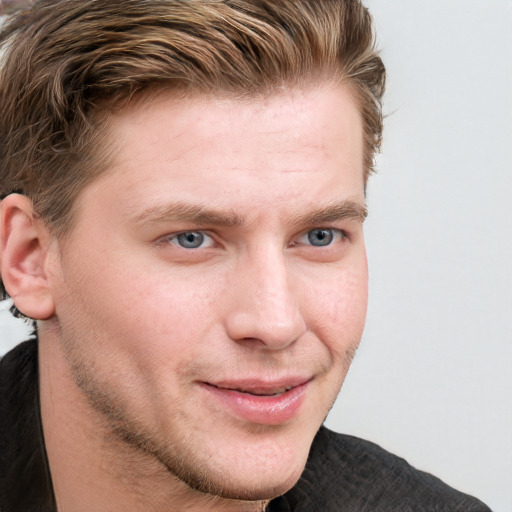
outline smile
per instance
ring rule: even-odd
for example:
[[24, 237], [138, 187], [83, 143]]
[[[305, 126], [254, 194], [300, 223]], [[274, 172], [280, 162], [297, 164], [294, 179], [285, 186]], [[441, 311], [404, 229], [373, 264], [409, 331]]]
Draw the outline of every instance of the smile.
[[296, 386], [289, 386], [280, 388], [273, 390], [252, 389], [236, 388], [223, 388], [218, 386], [212, 385], [212, 386], [229, 391], [233, 391], [245, 394], [264, 397], [266, 396], [270, 397], [279, 396], [293, 389]]
[[252, 381], [232, 383], [201, 383], [201, 388], [207, 393], [208, 399], [213, 401], [217, 407], [245, 422], [266, 425], [276, 425], [288, 422], [299, 415], [312, 379], [296, 378], [285, 384], [281, 382], [267, 383]]

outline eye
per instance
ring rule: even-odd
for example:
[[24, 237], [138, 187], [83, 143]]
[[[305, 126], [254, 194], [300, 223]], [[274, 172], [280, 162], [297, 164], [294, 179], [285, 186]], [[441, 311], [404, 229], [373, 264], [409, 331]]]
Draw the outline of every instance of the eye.
[[345, 233], [338, 229], [328, 228], [330, 229], [314, 229], [309, 231], [302, 236], [302, 242], [316, 247], [322, 247], [331, 245], [333, 242], [342, 240], [346, 237]]
[[213, 246], [213, 240], [210, 236], [203, 232], [199, 231], [187, 231], [174, 235], [168, 239], [173, 244], [185, 249], [193, 249], [204, 248]]

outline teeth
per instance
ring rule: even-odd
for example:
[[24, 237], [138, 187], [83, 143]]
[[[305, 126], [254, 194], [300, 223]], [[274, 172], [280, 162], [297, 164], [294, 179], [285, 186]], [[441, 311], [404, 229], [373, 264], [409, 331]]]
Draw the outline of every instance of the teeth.
[[258, 396], [278, 396], [292, 389], [292, 387], [285, 387], [276, 390], [272, 392], [259, 392], [242, 389], [235, 390], [243, 393], [250, 394]]
[[[238, 392], [255, 396], [277, 396], [281, 395], [294, 388], [293, 384], [292, 386], [288, 386], [280, 388], [274, 389], [276, 390], [262, 391], [254, 390], [242, 388], [227, 388], [219, 387], [219, 389], [224, 389]], [[217, 387], [219, 386], [214, 386]]]

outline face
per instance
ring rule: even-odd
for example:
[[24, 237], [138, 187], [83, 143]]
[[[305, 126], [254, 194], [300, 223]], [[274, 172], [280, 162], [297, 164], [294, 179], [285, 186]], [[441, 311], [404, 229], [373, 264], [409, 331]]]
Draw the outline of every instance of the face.
[[117, 153], [112, 167], [80, 193], [76, 206], [76, 221], [70, 236], [60, 244], [51, 272], [60, 340], [81, 391], [93, 402], [96, 411], [122, 438], [162, 462], [171, 472], [193, 488], [231, 498], [264, 499], [286, 492], [296, 481], [304, 468], [311, 442], [336, 397], [362, 334], [366, 308], [367, 270], [362, 224], [364, 215], [362, 126], [360, 116], [350, 94], [342, 88], [316, 87], [249, 101], [206, 98], [179, 100], [164, 95], [126, 109], [113, 119], [110, 132]]

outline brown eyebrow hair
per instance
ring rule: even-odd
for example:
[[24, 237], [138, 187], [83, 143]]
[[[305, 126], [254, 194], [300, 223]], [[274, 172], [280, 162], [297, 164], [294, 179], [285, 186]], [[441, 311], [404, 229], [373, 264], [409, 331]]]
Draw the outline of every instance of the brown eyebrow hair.
[[335, 221], [343, 219], [356, 220], [354, 221], [364, 222], [368, 214], [366, 206], [355, 201], [342, 201], [342, 202], [329, 205], [316, 211], [297, 215], [293, 220], [291, 224], [298, 225], [316, 225]]
[[146, 223], [155, 224], [165, 222], [190, 222], [196, 224], [230, 227], [240, 226], [244, 223], [244, 218], [233, 212], [222, 211], [203, 205], [197, 205], [179, 202], [161, 206], [153, 207], [145, 211], [135, 218], [135, 223], [140, 224]]
[[[178, 202], [166, 205], [149, 208], [135, 218], [135, 224], [156, 224], [166, 222], [188, 222], [199, 225], [206, 225], [226, 227], [234, 227], [241, 226], [246, 219], [233, 211], [223, 211], [203, 205], [197, 205]], [[342, 201], [314, 211], [299, 214], [293, 217], [291, 224], [295, 226], [304, 225], [316, 225], [339, 220], [344, 218], [364, 222], [367, 216], [367, 206], [354, 201]]]

